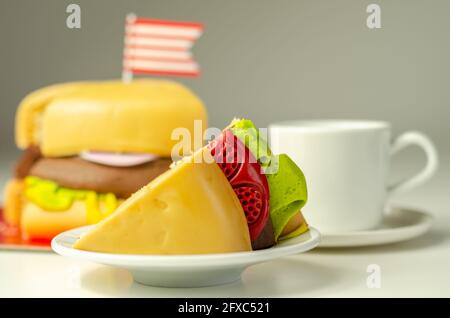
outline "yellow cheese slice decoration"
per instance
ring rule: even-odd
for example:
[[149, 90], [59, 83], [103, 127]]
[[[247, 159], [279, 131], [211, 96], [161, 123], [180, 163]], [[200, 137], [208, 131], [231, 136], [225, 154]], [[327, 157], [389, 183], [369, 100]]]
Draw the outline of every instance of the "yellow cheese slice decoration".
[[134, 254], [194, 254], [234, 252], [251, 250], [251, 246], [248, 228], [242, 207], [231, 186], [223, 173], [210, 157], [206, 160], [198, 160], [197, 156], [211, 156], [205, 148], [194, 154], [189, 160], [185, 160], [157, 178], [137, 192], [127, 200], [112, 214], [98, 224], [91, 231], [86, 233], [74, 244], [74, 248], [91, 251], [111, 253]]

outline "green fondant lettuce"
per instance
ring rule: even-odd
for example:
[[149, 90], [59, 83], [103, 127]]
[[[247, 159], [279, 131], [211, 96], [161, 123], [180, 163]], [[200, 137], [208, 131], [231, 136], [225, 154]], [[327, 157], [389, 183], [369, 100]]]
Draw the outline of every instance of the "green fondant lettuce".
[[244, 119], [233, 121], [230, 128], [232, 132], [249, 150], [258, 161], [263, 168], [269, 166], [272, 155], [266, 140], [262, 138], [258, 128], [255, 126], [251, 120]]
[[269, 185], [270, 197], [270, 214], [274, 229], [276, 239], [278, 239], [285, 226], [289, 221], [305, 204], [307, 200], [307, 188], [305, 179], [303, 174], [299, 167], [285, 154], [281, 154], [277, 156], [278, 160], [278, 172], [274, 174], [266, 174]]
[[31, 176], [25, 177], [25, 195], [27, 199], [34, 203], [43, 209], [50, 211], [61, 211], [66, 210], [72, 205], [74, 198], [73, 192], [77, 192], [74, 190], [64, 189], [64, 192], [58, 185], [58, 184], [52, 181], [46, 180]]
[[[234, 120], [230, 126], [232, 132], [249, 150], [256, 158], [261, 165], [265, 172], [269, 186], [270, 196], [269, 202], [270, 206], [269, 210], [274, 229], [275, 239], [277, 240], [286, 225], [289, 221], [305, 204], [307, 200], [307, 188], [305, 179], [302, 170], [285, 154], [277, 155], [273, 155], [268, 147], [267, 142], [261, 135], [255, 125], [249, 120], [243, 119], [241, 120]], [[294, 231], [295, 236], [304, 232]]]

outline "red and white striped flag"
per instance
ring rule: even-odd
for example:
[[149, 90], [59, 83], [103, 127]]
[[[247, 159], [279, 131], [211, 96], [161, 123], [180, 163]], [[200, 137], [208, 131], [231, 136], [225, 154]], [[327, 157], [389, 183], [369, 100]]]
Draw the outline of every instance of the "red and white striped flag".
[[183, 22], [140, 18], [130, 14], [127, 18], [125, 36], [125, 46], [123, 62], [123, 80], [131, 80], [133, 74], [169, 75], [178, 76], [198, 76], [200, 72], [198, 64], [193, 60], [191, 50], [195, 40], [199, 38], [203, 31], [203, 24], [195, 22]]

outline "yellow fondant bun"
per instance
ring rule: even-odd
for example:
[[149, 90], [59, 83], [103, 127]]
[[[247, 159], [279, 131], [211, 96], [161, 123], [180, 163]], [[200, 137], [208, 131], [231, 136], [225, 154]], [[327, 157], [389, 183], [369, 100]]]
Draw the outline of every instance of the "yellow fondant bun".
[[72, 155], [88, 150], [131, 153], [151, 153], [163, 156], [170, 156], [172, 148], [178, 141], [170, 139], [174, 128], [183, 127], [189, 129], [192, 137], [194, 132], [194, 120], [202, 120], [202, 129], [207, 127], [207, 118], [206, 111], [200, 99], [184, 86], [173, 81], [144, 79], [126, 83], [119, 81], [87, 82], [79, 82], [56, 85], [38, 90], [26, 97], [20, 105], [16, 117], [16, 144], [23, 149], [31, 145], [39, 145], [44, 156], [63, 156]]
[[87, 219], [86, 210], [83, 201], [75, 201], [70, 208], [64, 211], [50, 212], [42, 209], [33, 203], [27, 200], [25, 200], [22, 211], [21, 222], [20, 227], [23, 238], [34, 240], [38, 239], [45, 240], [49, 240], [60, 233], [70, 229], [82, 226], [87, 225]]
[[4, 196], [5, 200], [4, 213], [4, 218], [6, 222], [10, 225], [16, 226], [20, 225], [20, 221], [21, 211], [23, 202], [23, 198], [24, 181], [17, 179], [10, 179], [6, 185], [5, 190]]
[[[89, 221], [89, 213], [87, 210], [85, 201], [75, 200], [69, 208], [63, 211], [47, 211], [27, 199], [22, 194], [22, 204], [20, 213], [20, 228], [23, 239], [34, 240], [50, 240], [55, 236], [60, 233], [68, 230], [74, 228], [91, 224]], [[99, 205], [100, 209], [104, 209], [104, 205], [101, 202]], [[124, 200], [118, 200], [119, 206]]]

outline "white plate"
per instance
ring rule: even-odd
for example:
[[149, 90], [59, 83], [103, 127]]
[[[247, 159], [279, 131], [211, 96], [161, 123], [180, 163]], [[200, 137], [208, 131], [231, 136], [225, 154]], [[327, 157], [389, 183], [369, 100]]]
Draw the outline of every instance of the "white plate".
[[217, 254], [181, 255], [131, 255], [90, 252], [75, 249], [71, 247], [83, 232], [88, 231], [91, 226], [86, 226], [61, 233], [52, 240], [52, 247], [55, 252], [62, 255], [127, 269], [131, 272], [136, 281], [146, 285], [172, 287], [196, 287], [217, 285], [237, 281], [244, 269], [252, 265], [282, 257], [307, 251], [317, 246], [320, 240], [320, 233], [312, 227], [309, 231], [298, 237], [284, 241], [271, 248], [255, 251]]
[[372, 230], [348, 232], [330, 233], [321, 233], [322, 238], [319, 247], [351, 247], [364, 246], [379, 245], [399, 242], [411, 239], [420, 236], [429, 230], [432, 224], [432, 217], [426, 212], [403, 208], [393, 208], [385, 217], [380, 227]]

